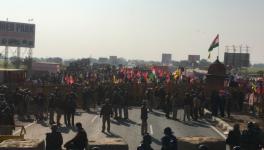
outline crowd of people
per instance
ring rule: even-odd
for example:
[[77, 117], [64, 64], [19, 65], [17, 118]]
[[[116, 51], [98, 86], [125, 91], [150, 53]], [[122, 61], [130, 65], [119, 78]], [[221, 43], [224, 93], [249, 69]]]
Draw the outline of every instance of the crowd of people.
[[[153, 109], [160, 109], [164, 111], [166, 118], [182, 121], [198, 120], [200, 118], [204, 117], [204, 108], [211, 110], [212, 115], [223, 117], [231, 115], [231, 110], [242, 111], [244, 102], [248, 101], [253, 115], [259, 114], [264, 110], [259, 109], [256, 112], [256, 106], [263, 103], [263, 91], [258, 91], [256, 87], [252, 89], [250, 82], [246, 84], [241, 84], [233, 78], [229, 79], [229, 85], [219, 91], [213, 91], [207, 95], [202, 77], [187, 77], [184, 68], [177, 69], [176, 71], [171, 73], [164, 68], [156, 67], [152, 67], [148, 69], [132, 68], [127, 68], [123, 67], [117, 68], [113, 66], [99, 66], [86, 70], [76, 71], [68, 70], [57, 75], [52, 75], [46, 82], [44, 77], [37, 82], [42, 84], [34, 84], [30, 87], [17, 87], [13, 90], [3, 84], [0, 88], [0, 106], [1, 110], [0, 117], [0, 125], [15, 125], [14, 116], [16, 113], [19, 119], [24, 120], [35, 120], [39, 122], [48, 121], [50, 125], [62, 126], [61, 117], [64, 116], [64, 124], [69, 127], [75, 127], [75, 117], [76, 109], [80, 107], [89, 112], [92, 107], [101, 107], [100, 117], [102, 117], [102, 132], [105, 132], [107, 123], [107, 131], [110, 131], [110, 117], [129, 119], [128, 108], [131, 106], [141, 106], [141, 115], [142, 125], [141, 129], [142, 136], [148, 139], [147, 132], [147, 125], [148, 111], [153, 111]], [[9, 132], [13, 129], [7, 130], [1, 126], [0, 133]], [[184, 111], [183, 116], [179, 117], [178, 113], [179, 109]], [[241, 146], [236, 143], [234, 146]]]
[[249, 122], [246, 129], [241, 132], [239, 124], [235, 124], [233, 128], [233, 130], [229, 131], [228, 138], [227, 136], [226, 142], [229, 146], [231, 150], [238, 147], [244, 150], [258, 150], [262, 148], [263, 148], [264, 142], [264, 133], [260, 128], [258, 124], [251, 122]]

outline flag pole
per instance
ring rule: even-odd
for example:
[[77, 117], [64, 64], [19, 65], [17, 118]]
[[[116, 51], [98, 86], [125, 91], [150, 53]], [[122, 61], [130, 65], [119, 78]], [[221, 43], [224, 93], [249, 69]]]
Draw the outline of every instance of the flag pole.
[[218, 49], [218, 54], [217, 58], [219, 61], [219, 52], [220, 46], [220, 42], [219, 33], [218, 36], [218, 41], [219, 39], [218, 44], [219, 42]]

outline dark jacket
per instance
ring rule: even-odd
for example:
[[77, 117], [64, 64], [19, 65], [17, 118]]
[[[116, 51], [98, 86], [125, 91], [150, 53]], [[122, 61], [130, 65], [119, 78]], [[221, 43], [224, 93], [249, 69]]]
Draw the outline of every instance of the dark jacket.
[[60, 132], [54, 132], [50, 133], [47, 133], [46, 138], [46, 150], [61, 150], [61, 145], [63, 144], [63, 140], [62, 136]]
[[240, 146], [241, 139], [241, 135], [240, 131], [239, 131], [234, 130], [230, 131], [226, 140], [226, 142], [228, 145], [235, 146]]
[[84, 129], [81, 129], [73, 139], [69, 141], [65, 144], [66, 148], [68, 145], [72, 145], [69, 147], [72, 147], [74, 149], [82, 150], [87, 147], [88, 143], [88, 140], [87, 135]]
[[147, 107], [142, 106], [141, 111], [141, 119], [143, 120], [147, 120], [148, 118], [148, 114]]
[[178, 148], [178, 143], [176, 137], [173, 135], [166, 135], [161, 139], [162, 145], [162, 146], [161, 150], [177, 150]]
[[105, 104], [104, 106], [103, 104], [100, 114], [100, 116], [108, 116], [113, 115], [113, 113], [111, 105], [107, 104]]
[[150, 145], [142, 144], [136, 148], [138, 149], [136, 150], [153, 150], [151, 146]]

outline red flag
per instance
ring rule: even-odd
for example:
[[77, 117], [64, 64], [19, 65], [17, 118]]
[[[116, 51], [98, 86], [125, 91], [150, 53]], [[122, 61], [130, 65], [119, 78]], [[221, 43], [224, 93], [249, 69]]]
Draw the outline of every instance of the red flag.
[[69, 84], [73, 84], [74, 82], [74, 80], [72, 76], [70, 76], [69, 80]]

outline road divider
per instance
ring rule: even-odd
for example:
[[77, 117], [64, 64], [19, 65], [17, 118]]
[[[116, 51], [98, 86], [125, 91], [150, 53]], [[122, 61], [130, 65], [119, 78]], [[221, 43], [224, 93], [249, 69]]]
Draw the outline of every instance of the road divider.
[[153, 135], [153, 128], [151, 124], [150, 127], [150, 135]]
[[95, 115], [91, 121], [93, 124], [94, 122], [97, 118], [98, 116], [96, 114], [96, 117]]

